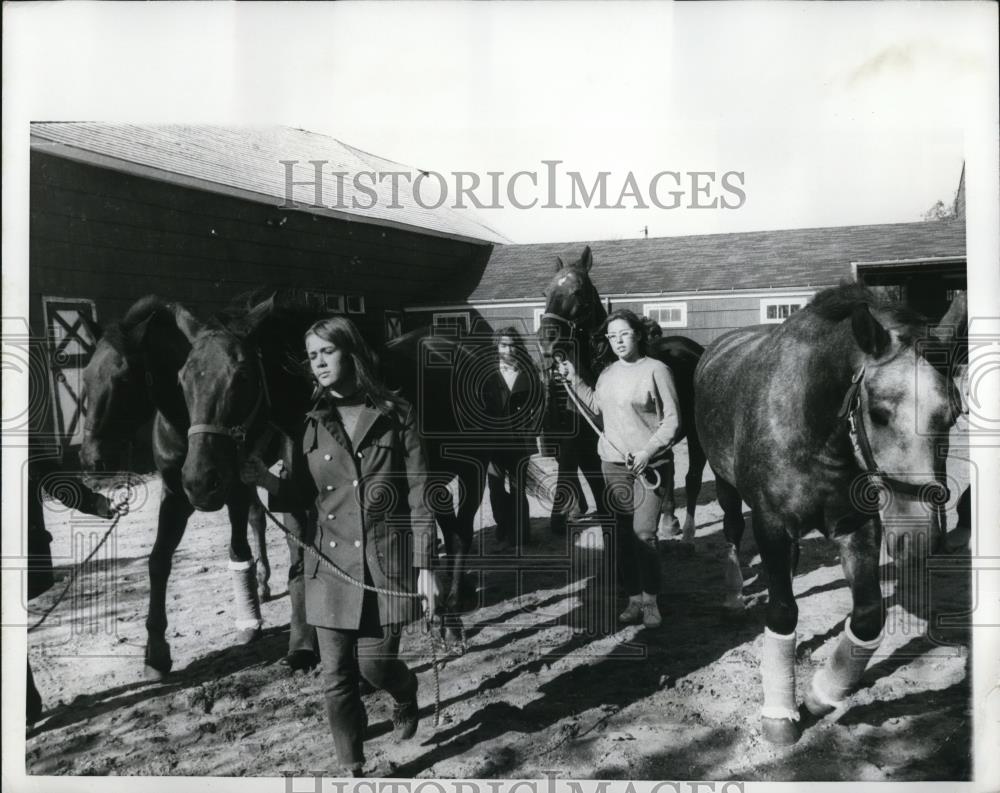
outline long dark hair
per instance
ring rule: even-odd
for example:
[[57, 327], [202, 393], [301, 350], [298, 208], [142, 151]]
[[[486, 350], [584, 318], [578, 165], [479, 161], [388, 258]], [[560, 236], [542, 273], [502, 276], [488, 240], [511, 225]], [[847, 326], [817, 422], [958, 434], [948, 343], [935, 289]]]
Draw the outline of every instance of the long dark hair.
[[609, 324], [616, 320], [623, 320], [627, 322], [635, 334], [638, 346], [639, 355], [643, 356], [647, 354], [648, 338], [647, 328], [643, 320], [632, 311], [625, 309], [618, 309], [611, 313], [602, 324], [600, 328], [599, 333], [604, 337], [607, 333]]
[[[304, 335], [304, 339], [311, 335], [333, 344], [348, 355], [351, 360], [359, 390], [378, 409], [384, 413], [389, 413], [400, 407], [402, 403], [401, 398], [382, 383], [377, 374], [379, 370], [378, 357], [362, 336], [353, 322], [345, 317], [337, 315], [319, 320], [312, 324]], [[320, 392], [317, 388], [315, 396], [319, 396]]]

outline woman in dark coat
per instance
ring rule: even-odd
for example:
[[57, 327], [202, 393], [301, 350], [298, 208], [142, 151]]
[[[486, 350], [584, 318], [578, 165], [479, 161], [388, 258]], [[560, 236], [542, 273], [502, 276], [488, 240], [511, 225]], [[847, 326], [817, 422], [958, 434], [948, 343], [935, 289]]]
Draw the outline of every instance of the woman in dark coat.
[[[312, 546], [355, 581], [398, 592], [414, 592], [414, 577], [432, 609], [437, 590], [430, 569], [434, 528], [432, 513], [424, 502], [426, 463], [412, 407], [375, 380], [375, 356], [349, 319], [334, 317], [316, 322], [305, 335], [306, 353], [319, 396], [313, 409], [308, 411], [289, 480], [278, 480], [256, 457], [248, 460], [243, 469], [244, 481], [255, 483], [284, 498], [294, 498], [314, 509]], [[411, 738], [417, 729], [417, 677], [398, 656], [403, 627], [420, 613], [417, 599], [371, 593], [341, 578], [311, 555], [306, 555], [306, 621], [316, 626], [328, 717], [340, 763], [352, 774], [360, 775], [364, 765], [363, 741], [367, 720], [359, 688], [362, 677], [375, 687], [388, 691], [395, 701], [393, 719], [397, 740]]]
[[488, 451], [489, 466], [487, 473], [491, 507], [496, 525], [497, 540], [502, 546], [510, 544], [517, 546], [530, 542], [529, 511], [527, 493], [527, 461], [536, 450], [536, 441], [544, 408], [544, 396], [539, 376], [516, 327], [502, 327], [493, 334], [493, 346], [497, 354], [496, 365], [484, 380], [481, 389], [481, 400], [492, 430], [498, 434], [497, 441]]

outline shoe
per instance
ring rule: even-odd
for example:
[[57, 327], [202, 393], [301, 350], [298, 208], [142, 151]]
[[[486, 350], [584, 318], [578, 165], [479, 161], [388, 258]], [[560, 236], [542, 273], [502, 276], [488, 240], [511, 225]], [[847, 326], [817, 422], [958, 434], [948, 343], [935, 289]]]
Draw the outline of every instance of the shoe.
[[642, 603], [640, 606], [643, 626], [647, 628], [656, 628], [661, 626], [662, 622], [662, 618], [656, 601]]
[[393, 735], [397, 742], [411, 738], [416, 734], [419, 717], [416, 688], [411, 697], [402, 703], [396, 703], [393, 708], [392, 721], [394, 726]]
[[293, 672], [302, 670], [309, 671], [318, 665], [319, 661], [319, 657], [315, 652], [308, 650], [296, 650], [289, 653], [280, 660], [280, 664], [286, 667]]
[[628, 624], [635, 624], [639, 622], [643, 619], [643, 607], [641, 603], [631, 600], [624, 610], [620, 613], [618, 618], [621, 623]]

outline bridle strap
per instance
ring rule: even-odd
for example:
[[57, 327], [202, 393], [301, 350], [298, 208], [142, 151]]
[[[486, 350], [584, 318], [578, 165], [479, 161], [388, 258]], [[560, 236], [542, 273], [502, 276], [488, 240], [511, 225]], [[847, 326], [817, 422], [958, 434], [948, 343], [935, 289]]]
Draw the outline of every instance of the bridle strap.
[[[260, 385], [255, 402], [248, 416], [242, 423], [229, 427], [221, 425], [204, 423], [190, 425], [187, 434], [188, 438], [201, 434], [212, 434], [230, 438], [236, 443], [238, 448], [242, 449], [246, 441], [247, 434], [257, 417], [262, 405], [266, 404], [267, 408], [270, 409], [271, 403], [261, 355], [258, 350], [258, 372]], [[255, 449], [260, 445], [260, 441], [271, 436], [268, 431], [255, 445]]]
[[861, 391], [865, 370], [863, 365], [852, 378], [852, 383], [845, 396], [838, 417], [847, 420], [849, 437], [856, 455], [861, 462], [870, 481], [877, 486], [880, 482], [895, 492], [933, 502], [946, 503], [949, 496], [947, 487], [938, 481], [917, 484], [891, 477], [882, 471], [875, 458], [861, 410]]

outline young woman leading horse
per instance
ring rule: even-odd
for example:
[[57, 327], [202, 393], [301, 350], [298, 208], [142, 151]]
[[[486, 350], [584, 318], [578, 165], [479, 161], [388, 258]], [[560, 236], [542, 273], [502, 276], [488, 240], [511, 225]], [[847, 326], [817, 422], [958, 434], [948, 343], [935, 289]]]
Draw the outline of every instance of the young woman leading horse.
[[[340, 763], [357, 776], [364, 766], [363, 740], [367, 720], [360, 692], [361, 678], [390, 693], [396, 704], [393, 716], [397, 739], [411, 738], [417, 727], [417, 677], [397, 656], [403, 626], [414, 618], [414, 598], [392, 596], [388, 592], [412, 592], [414, 569], [419, 592], [433, 608], [436, 592], [430, 566], [435, 529], [433, 516], [425, 502], [426, 463], [412, 406], [377, 382], [374, 355], [349, 319], [334, 317], [316, 322], [305, 334], [305, 346], [318, 397], [315, 408], [307, 413], [291, 478], [283, 481], [270, 473], [259, 458], [249, 457], [242, 467], [242, 479], [303, 504], [310, 503], [316, 512], [313, 548], [357, 582], [349, 582], [315, 560], [307, 558], [306, 617], [317, 629], [328, 717]], [[362, 590], [361, 582], [386, 591]]]
[[[725, 334], [706, 350], [696, 373], [696, 419], [700, 438], [716, 476], [719, 501], [727, 513], [739, 514], [741, 498], [753, 509], [753, 532], [767, 574], [768, 600], [762, 658], [764, 735], [770, 742], [791, 743], [799, 738], [795, 685], [795, 651], [798, 611], [792, 587], [799, 538], [815, 528], [837, 542], [854, 606], [834, 651], [813, 679], [805, 703], [815, 715], [831, 711], [855, 688], [881, 639], [885, 615], [879, 580], [879, 556], [884, 528], [890, 553], [909, 562], [933, 550], [939, 537], [938, 512], [948, 493], [940, 483], [949, 429], [956, 419], [953, 386], [920, 355], [917, 341], [926, 330], [916, 316], [899, 306], [881, 306], [870, 292], [854, 284], [825, 291], [782, 324], [742, 329]], [[738, 544], [743, 519], [725, 529]]]
[[[586, 409], [603, 418], [604, 428], [598, 446], [609, 504], [615, 519], [616, 544], [620, 581], [630, 601], [618, 619], [626, 623], [642, 622], [648, 628], [658, 627], [663, 622], [656, 602], [661, 586], [660, 564], [656, 546], [657, 526], [666, 489], [672, 486], [673, 455], [671, 450], [680, 429], [680, 413], [676, 391], [670, 370], [661, 362], [646, 356], [646, 330], [642, 321], [631, 311], [619, 310], [609, 315], [603, 326], [608, 341], [618, 360], [604, 369], [593, 389], [579, 377], [571, 361], [564, 359], [559, 364], [560, 374], [567, 379]], [[655, 488], [646, 487], [644, 475], [648, 469], [655, 473]]]

